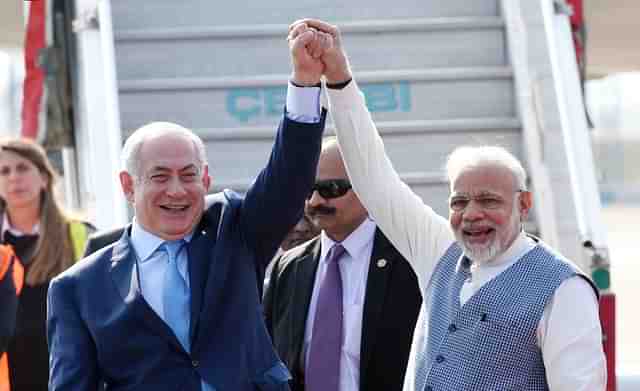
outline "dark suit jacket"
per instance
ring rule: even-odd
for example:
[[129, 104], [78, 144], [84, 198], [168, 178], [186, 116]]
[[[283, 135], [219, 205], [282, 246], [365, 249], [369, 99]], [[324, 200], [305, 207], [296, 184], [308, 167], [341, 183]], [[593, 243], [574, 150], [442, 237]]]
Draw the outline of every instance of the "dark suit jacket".
[[[386, 391], [401, 390], [416, 321], [421, 301], [417, 278], [410, 265], [387, 240], [380, 230], [376, 231], [366, 287], [362, 326], [360, 358], [360, 391]], [[264, 303], [266, 323], [278, 353], [293, 373], [292, 390], [302, 391], [304, 385], [301, 359], [307, 315], [320, 254], [321, 241], [318, 237], [289, 251], [276, 260], [265, 295]], [[385, 267], [378, 267], [378, 261], [386, 259]]]
[[75, 265], [53, 280], [49, 290], [48, 315], [48, 337], [51, 359], [50, 390], [96, 390], [104, 380], [107, 390], [200, 390], [201, 378], [219, 391], [288, 390], [288, 372], [275, 353], [263, 321], [259, 293], [265, 267], [288, 231], [299, 220], [305, 199], [314, 179], [324, 124], [301, 124], [285, 119], [281, 125], [269, 162], [244, 197], [230, 191], [217, 194], [214, 202], [205, 212], [187, 247], [191, 296], [191, 315], [190, 326], [191, 354], [185, 351], [169, 327], [148, 305], [140, 292], [136, 258], [127, 233], [114, 244], [99, 250]]

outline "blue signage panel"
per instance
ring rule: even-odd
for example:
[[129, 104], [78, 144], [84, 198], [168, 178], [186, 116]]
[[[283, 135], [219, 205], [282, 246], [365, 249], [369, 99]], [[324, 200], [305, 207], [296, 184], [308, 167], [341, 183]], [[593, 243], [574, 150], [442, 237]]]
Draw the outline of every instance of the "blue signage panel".
[[[241, 123], [247, 123], [261, 117], [277, 117], [281, 115], [286, 99], [286, 87], [261, 87], [257, 88], [238, 88], [226, 90], [226, 108], [229, 115]], [[372, 112], [409, 112], [411, 108], [411, 93], [409, 81], [368, 84], [361, 85], [361, 89], [364, 93], [368, 108]]]

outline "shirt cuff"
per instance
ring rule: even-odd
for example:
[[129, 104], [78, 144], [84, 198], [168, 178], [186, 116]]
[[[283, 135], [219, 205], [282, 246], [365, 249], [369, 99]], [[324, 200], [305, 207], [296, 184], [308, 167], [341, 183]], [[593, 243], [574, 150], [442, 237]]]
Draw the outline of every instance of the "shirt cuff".
[[316, 123], [320, 122], [320, 97], [321, 87], [298, 87], [289, 82], [288, 85], [286, 101], [286, 114], [289, 119], [299, 122], [308, 123]]

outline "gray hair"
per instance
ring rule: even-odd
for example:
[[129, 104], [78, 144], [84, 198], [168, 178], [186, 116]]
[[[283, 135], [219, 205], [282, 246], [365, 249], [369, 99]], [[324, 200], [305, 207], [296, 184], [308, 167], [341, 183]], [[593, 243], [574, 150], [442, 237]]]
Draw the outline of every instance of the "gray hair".
[[446, 170], [448, 179], [451, 185], [462, 172], [469, 168], [493, 166], [505, 168], [511, 172], [518, 190], [527, 190], [526, 186], [527, 178], [526, 173], [520, 161], [511, 153], [502, 147], [494, 146], [465, 146], [456, 148], [449, 156], [446, 165]]
[[207, 163], [207, 159], [204, 144], [201, 138], [192, 131], [177, 124], [169, 122], [152, 122], [137, 129], [128, 137], [122, 149], [121, 158], [122, 169], [126, 171], [135, 178], [138, 178], [141, 165], [140, 156], [140, 151], [144, 141], [152, 135], [157, 136], [157, 135], [176, 134], [182, 135], [188, 138], [193, 142], [196, 152], [196, 158], [200, 170]]

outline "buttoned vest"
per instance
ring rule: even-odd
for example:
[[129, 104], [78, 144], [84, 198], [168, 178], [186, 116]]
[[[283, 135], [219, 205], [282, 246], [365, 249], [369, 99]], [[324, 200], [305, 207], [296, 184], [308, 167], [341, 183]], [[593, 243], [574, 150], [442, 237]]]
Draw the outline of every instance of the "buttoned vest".
[[536, 332], [545, 307], [560, 284], [572, 276], [579, 275], [590, 281], [573, 264], [561, 258], [544, 245], [540, 243], [516, 262], [483, 286], [461, 307], [459, 298], [462, 285], [470, 274], [464, 262], [458, 262], [463, 252], [455, 242], [437, 264], [427, 288], [424, 310], [429, 311], [424, 323], [415, 327], [427, 327], [420, 335], [428, 335], [417, 346], [416, 359], [416, 390], [436, 391], [495, 390], [539, 391], [548, 390], [541, 350], [538, 346]]

